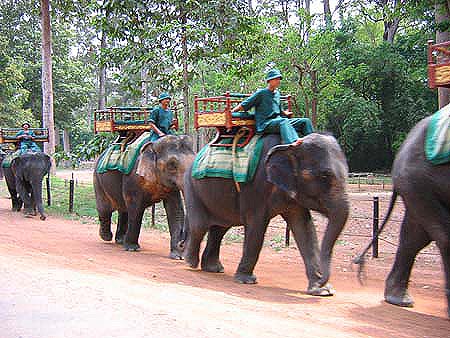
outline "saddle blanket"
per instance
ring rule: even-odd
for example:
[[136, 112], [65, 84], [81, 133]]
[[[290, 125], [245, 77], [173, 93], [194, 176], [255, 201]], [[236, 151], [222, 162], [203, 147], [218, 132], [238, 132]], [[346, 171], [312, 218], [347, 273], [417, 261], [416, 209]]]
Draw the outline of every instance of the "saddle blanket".
[[234, 179], [235, 182], [244, 183], [252, 180], [260, 159], [263, 146], [263, 139], [261, 135], [255, 135], [246, 146], [241, 148], [236, 147], [234, 154], [231, 147], [224, 147], [207, 145], [200, 150], [194, 161], [192, 169], [192, 178], [199, 179], [209, 177], [217, 177], [230, 179]]
[[98, 162], [96, 172], [101, 174], [105, 173], [110, 170], [117, 170], [121, 172], [126, 175], [130, 173], [134, 166], [141, 149], [144, 144], [150, 141], [150, 132], [145, 132], [137, 138], [134, 142], [130, 144], [125, 148], [123, 152], [121, 150], [121, 143], [115, 143], [111, 144], [105, 152], [101, 156]]
[[425, 140], [425, 153], [426, 157], [432, 164], [436, 165], [450, 162], [450, 104], [442, 108], [431, 117], [427, 130]]
[[38, 152], [30, 149], [23, 150], [19, 149], [19, 150], [9, 153], [6, 155], [1, 164], [1, 167], [4, 168], [10, 168], [11, 166], [12, 161], [16, 158], [24, 154], [29, 153], [34, 153]]

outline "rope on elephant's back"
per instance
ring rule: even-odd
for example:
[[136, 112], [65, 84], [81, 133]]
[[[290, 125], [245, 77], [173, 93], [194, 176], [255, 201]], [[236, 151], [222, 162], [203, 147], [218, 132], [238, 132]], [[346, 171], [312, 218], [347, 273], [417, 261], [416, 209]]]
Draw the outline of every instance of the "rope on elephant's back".
[[[235, 168], [236, 158], [236, 147], [241, 137], [245, 136], [245, 133], [249, 131], [249, 128], [244, 126], [239, 129], [233, 139], [232, 150], [232, 154], [233, 168]], [[237, 192], [240, 192], [240, 187], [239, 182], [235, 181], [233, 177], [234, 182], [236, 186]]]

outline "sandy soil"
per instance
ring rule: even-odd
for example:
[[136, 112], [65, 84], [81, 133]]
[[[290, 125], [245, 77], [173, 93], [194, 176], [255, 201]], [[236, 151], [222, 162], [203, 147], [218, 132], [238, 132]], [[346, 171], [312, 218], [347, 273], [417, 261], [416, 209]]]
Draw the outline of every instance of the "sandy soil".
[[[0, 198], [0, 334], [1, 338], [101, 337], [290, 337], [448, 337], [450, 329], [443, 289], [444, 279], [439, 257], [433, 247], [427, 248], [428, 252], [419, 256], [411, 280], [411, 293], [417, 303], [413, 309], [401, 308], [383, 303], [384, 280], [391, 266], [395, 247], [383, 241], [380, 245], [380, 258], [368, 260], [369, 275], [365, 286], [360, 286], [350, 263], [351, 259], [368, 240], [364, 237], [354, 237], [362, 231], [371, 233], [367, 220], [355, 218], [348, 224], [335, 249], [331, 282], [338, 292], [334, 297], [322, 298], [308, 296], [304, 292], [307, 284], [303, 264], [294, 245], [274, 248], [270, 240], [262, 252], [255, 272], [260, 282], [256, 285], [240, 285], [234, 282], [232, 277], [241, 255], [241, 243], [224, 244], [222, 251], [222, 261], [225, 267], [225, 274], [213, 274], [187, 268], [183, 262], [168, 259], [168, 234], [153, 230], [143, 230], [140, 239], [142, 251], [135, 253], [126, 252], [119, 246], [101, 241], [97, 234], [97, 225], [70, 221], [50, 216], [44, 223], [37, 218], [25, 218], [19, 213], [10, 212], [10, 200]], [[352, 197], [362, 203], [352, 203], [352, 215], [356, 216], [365, 208], [370, 210], [370, 193], [357, 193]], [[281, 220], [275, 218], [268, 234], [269, 238], [283, 227]], [[395, 242], [396, 223], [385, 236]], [[320, 233], [325, 221], [315, 215]], [[401, 208], [394, 217], [401, 218]]]

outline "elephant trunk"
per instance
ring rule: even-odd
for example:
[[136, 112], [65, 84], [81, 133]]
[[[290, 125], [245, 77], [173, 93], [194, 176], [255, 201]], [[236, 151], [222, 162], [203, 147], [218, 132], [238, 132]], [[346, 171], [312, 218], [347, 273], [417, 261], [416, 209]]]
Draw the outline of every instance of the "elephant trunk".
[[321, 287], [325, 285], [328, 281], [330, 276], [330, 270], [331, 260], [333, 248], [335, 244], [338, 237], [342, 231], [346, 223], [349, 213], [349, 202], [345, 199], [338, 203], [329, 211], [328, 216], [328, 224], [324, 235], [322, 241], [320, 256], [320, 269], [322, 276], [319, 282]]
[[179, 244], [182, 240], [184, 231], [184, 217], [185, 219], [183, 204], [181, 195], [181, 191], [174, 191], [163, 201], [166, 212], [167, 217], [169, 226], [169, 230], [171, 237], [171, 257], [175, 259], [180, 259], [182, 256], [182, 252], [179, 248]]

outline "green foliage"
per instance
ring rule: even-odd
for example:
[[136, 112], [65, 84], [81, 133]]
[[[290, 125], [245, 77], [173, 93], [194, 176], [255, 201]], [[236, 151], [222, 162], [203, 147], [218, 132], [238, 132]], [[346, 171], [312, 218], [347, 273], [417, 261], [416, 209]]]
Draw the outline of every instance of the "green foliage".
[[[71, 152], [67, 153], [61, 150], [55, 154], [55, 161], [57, 162], [57, 166], [62, 160], [70, 161], [73, 168], [77, 167], [84, 161], [88, 161], [93, 159], [99, 156], [111, 143], [116, 136], [111, 133], [100, 133], [96, 134], [86, 141], [87, 140], [82, 140], [82, 142], [73, 147]], [[80, 138], [83, 139], [82, 134]]]

